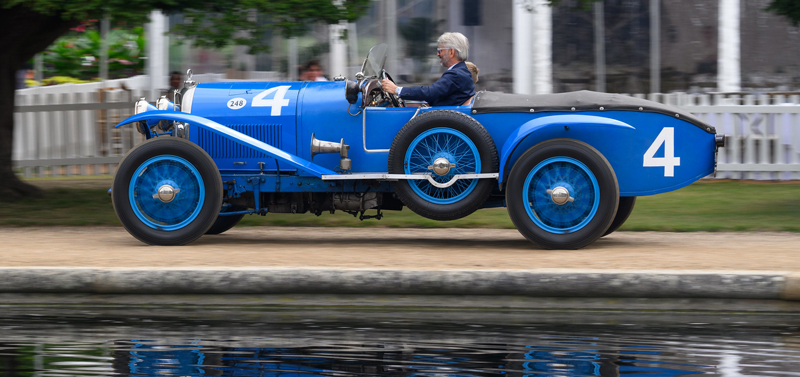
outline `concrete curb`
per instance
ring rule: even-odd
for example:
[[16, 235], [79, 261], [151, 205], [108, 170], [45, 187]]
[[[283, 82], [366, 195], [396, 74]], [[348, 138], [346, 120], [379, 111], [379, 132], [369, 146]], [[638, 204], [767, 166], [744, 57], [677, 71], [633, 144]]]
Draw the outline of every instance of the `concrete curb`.
[[87, 293], [110, 294], [278, 294], [301, 293], [330, 294], [406, 294], [439, 295], [514, 295], [539, 297], [683, 298], [766, 299], [800, 300], [800, 273], [757, 271], [688, 271], [654, 270], [647, 271], [547, 269], [535, 270], [400, 270], [364, 269], [262, 268], [0, 268], [0, 293]]

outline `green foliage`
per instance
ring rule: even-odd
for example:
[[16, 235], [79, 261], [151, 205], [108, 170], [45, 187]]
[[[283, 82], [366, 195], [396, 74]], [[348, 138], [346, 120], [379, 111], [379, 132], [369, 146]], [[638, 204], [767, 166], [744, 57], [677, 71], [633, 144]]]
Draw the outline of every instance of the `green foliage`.
[[199, 5], [196, 1], [180, 0], [81, 0], [77, 1], [67, 0], [0, 0], [0, 8], [11, 8], [19, 6], [24, 7], [45, 15], [58, 15], [64, 20], [73, 20], [76, 26], [87, 20], [100, 20], [106, 12], [111, 15], [115, 21], [126, 22], [131, 22], [135, 24], [140, 24], [147, 21], [149, 13], [155, 9], [161, 9], [167, 11], [179, 11], [183, 7]]
[[[176, 34], [191, 38], [198, 47], [219, 48], [233, 44], [250, 47], [251, 53], [268, 51], [267, 41], [259, 37], [275, 31], [280, 31], [286, 37], [298, 35], [306, 31], [309, 24], [319, 21], [334, 23], [341, 19], [351, 20], [361, 13], [354, 13], [351, 8], [337, 8], [330, 0], [276, 1], [241, 0], [239, 6], [228, 3], [219, 3], [204, 9], [190, 8], [184, 10], [184, 23], [175, 26], [173, 30]], [[344, 2], [350, 7], [361, 4], [365, 7], [368, 1], [358, 0]]]
[[[560, 4], [563, 2], [567, 2], [571, 8], [584, 10], [588, 10], [592, 8], [593, 3], [602, 1], [604, 0], [548, 0], [549, 6], [555, 6]], [[531, 3], [531, 0], [522, 0], [525, 2]]]
[[82, 64], [83, 60], [85, 59], [84, 55], [85, 47], [76, 45], [77, 36], [65, 36], [58, 40], [45, 51], [43, 59], [46, 65], [46, 68], [43, 76], [50, 76], [54, 75], [80, 77], [85, 70]]
[[[99, 62], [102, 39], [98, 30], [88, 29], [84, 32], [72, 32], [60, 38], [47, 49], [44, 54], [44, 61], [45, 67], [44, 76], [68, 76], [85, 80], [97, 77], [99, 73]], [[136, 27], [130, 30], [112, 29], [107, 37], [108, 49], [109, 78], [127, 77], [142, 73], [144, 69], [145, 41], [143, 27]]]
[[[145, 61], [141, 58], [146, 55], [144, 30], [141, 26], [130, 30], [115, 29], [110, 31], [108, 39], [109, 49], [108, 55], [109, 73], [109, 78], [127, 77], [133, 74], [139, 74], [143, 72]], [[98, 38], [97, 43], [99, 48], [99, 33], [95, 33], [91, 35]]]
[[793, 26], [797, 27], [800, 23], [800, 1], [796, 0], [772, 0], [771, 4], [765, 10], [771, 11], [779, 15], [786, 17]]
[[406, 52], [408, 56], [418, 59], [423, 59], [433, 55], [433, 51], [430, 44], [435, 41], [439, 34], [438, 30], [443, 21], [439, 20], [434, 20], [424, 17], [411, 18], [407, 23], [400, 24], [399, 31], [406, 42]]
[[41, 85], [47, 86], [50, 85], [57, 85], [70, 83], [74, 84], [78, 84], [92, 82], [89, 80], [82, 80], [77, 78], [65, 76], [54, 76], [43, 79]]
[[302, 34], [312, 24], [317, 22], [336, 23], [342, 20], [353, 21], [366, 12], [370, 4], [371, 0], [341, 0], [338, 6], [334, 0], [230, 0], [215, 2], [210, 2], [191, 0], [83, 0], [79, 1], [61, 0], [0, 0], [0, 12], [16, 7], [24, 7], [46, 15], [57, 15], [66, 20], [73, 20], [76, 26], [87, 20], [100, 20], [104, 14], [109, 14], [115, 22], [127, 22], [134, 25], [146, 22], [150, 11], [159, 9], [169, 13], [181, 11], [184, 15], [185, 23], [172, 28], [171, 33], [195, 40], [195, 45], [202, 47], [219, 48], [230, 45], [250, 46], [252, 53], [268, 51], [269, 38], [260, 38], [270, 31], [277, 31], [288, 37]]
[[219, 48], [232, 44], [250, 47], [250, 54], [269, 51], [267, 38], [260, 38], [269, 33], [277, 31], [288, 37], [301, 35], [308, 29], [308, 25], [317, 22], [336, 23], [342, 20], [353, 21], [367, 10], [370, 0], [344, 0], [339, 7], [330, 0], [284, 0], [278, 1], [256, 0], [239, 0], [214, 3], [202, 3], [203, 8], [194, 8], [190, 6], [183, 10], [185, 23], [174, 26], [173, 33], [191, 38], [198, 47]]
[[77, 78], [65, 76], [54, 76], [43, 79], [41, 82], [31, 79], [26, 79], [25, 81], [26, 87], [31, 88], [29, 87], [45, 86], [67, 84], [80, 84], [93, 82], [89, 80], [82, 80]]

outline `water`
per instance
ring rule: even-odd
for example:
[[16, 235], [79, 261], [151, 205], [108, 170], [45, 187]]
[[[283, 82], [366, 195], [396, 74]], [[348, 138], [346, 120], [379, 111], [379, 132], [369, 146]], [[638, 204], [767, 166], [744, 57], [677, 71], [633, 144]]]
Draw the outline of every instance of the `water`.
[[532, 310], [502, 311], [461, 309], [439, 310], [349, 310], [298, 308], [277, 311], [273, 308], [217, 306], [159, 307], [49, 307], [0, 306], [0, 376], [104, 376], [121, 375], [144, 376], [466, 376], [683, 376], [703, 374], [713, 376], [800, 376], [800, 321], [795, 314], [689, 313]]

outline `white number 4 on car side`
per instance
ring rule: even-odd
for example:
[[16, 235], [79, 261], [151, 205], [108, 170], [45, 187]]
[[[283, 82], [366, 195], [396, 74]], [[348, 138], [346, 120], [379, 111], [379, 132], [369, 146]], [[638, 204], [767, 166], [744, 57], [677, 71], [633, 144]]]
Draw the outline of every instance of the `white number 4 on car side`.
[[[272, 107], [270, 116], [280, 116], [282, 108], [288, 106], [290, 101], [288, 98], [284, 98], [290, 87], [291, 86], [278, 86], [266, 90], [260, 93], [253, 98], [251, 106], [256, 107]], [[271, 99], [264, 99], [269, 95], [275, 93]]]
[[[657, 137], [644, 154], [643, 165], [645, 167], [664, 167], [664, 177], [674, 177], [674, 166], [680, 166], [680, 157], [676, 157], [674, 154], [674, 127], [664, 127]], [[655, 157], [656, 152], [659, 150], [662, 144], [664, 145], [664, 157]]]

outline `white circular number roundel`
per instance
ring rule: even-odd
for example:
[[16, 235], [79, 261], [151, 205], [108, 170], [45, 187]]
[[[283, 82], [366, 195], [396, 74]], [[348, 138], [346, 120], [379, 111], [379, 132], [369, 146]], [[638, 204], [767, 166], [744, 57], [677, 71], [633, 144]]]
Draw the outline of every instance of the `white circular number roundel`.
[[237, 110], [242, 108], [246, 105], [247, 101], [246, 99], [242, 98], [232, 98], [234, 99], [230, 99], [227, 103], [227, 107], [228, 107], [233, 110]]

